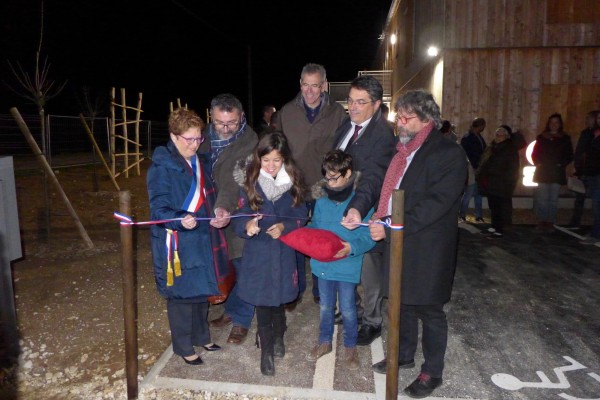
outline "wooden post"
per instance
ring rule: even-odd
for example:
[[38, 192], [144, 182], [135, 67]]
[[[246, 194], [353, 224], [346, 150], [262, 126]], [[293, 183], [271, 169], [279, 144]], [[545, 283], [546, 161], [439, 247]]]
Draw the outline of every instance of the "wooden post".
[[111, 175], [115, 177], [116, 171], [116, 132], [115, 99], [115, 89], [113, 86], [111, 89], [110, 113], [111, 111], [110, 136], [110, 146], [111, 168]]
[[[124, 327], [126, 370], [128, 400], [138, 398], [138, 383], [137, 379], [138, 371], [138, 362], [137, 357], [138, 353], [137, 330], [137, 298], [135, 272], [134, 268], [133, 253], [132, 225], [120, 224], [120, 231], [122, 255], [123, 297]], [[119, 208], [121, 213], [125, 215], [130, 215], [131, 210], [130, 201], [131, 196], [129, 191], [121, 191], [119, 194]]]
[[92, 132], [88, 126], [86, 121], [84, 115], [80, 113], [79, 115], [83, 125], [95, 149], [98, 154], [114, 185], [118, 192], [120, 188], [114, 177], [111, 172], [111, 170], [103, 156], [101, 151], [96, 141], [93, 136]]
[[127, 123], [128, 125], [127, 114], [126, 97], [126, 93], [125, 88], [121, 88], [121, 101], [123, 124], [122, 135], [124, 138], [124, 151], [123, 149], [124, 157], [125, 178], [129, 178], [129, 146], [128, 139], [129, 141]]
[[[400, 331], [401, 282], [402, 280], [403, 236], [404, 230], [391, 230], [390, 259], [389, 296], [388, 294], [388, 330], [387, 353], [386, 396], [386, 400], [396, 400], [398, 395], [398, 367]], [[404, 190], [395, 190], [392, 194], [392, 224], [397, 225], [404, 225]]]
[[75, 223], [78, 229], [80, 234], [89, 248], [94, 248], [94, 244], [89, 237], [78, 216], [61, 186], [52, 169], [45, 158], [26, 124], [17, 109], [13, 107], [10, 111], [16, 121], [19, 128], [32, 149], [37, 159], [40, 163], [51, 180], [63, 201]]
[[135, 143], [136, 141], [135, 148], [135, 156], [136, 170], [137, 176], [141, 176], [140, 163], [140, 154], [141, 150], [140, 139], [140, 129], [139, 131], [140, 124], [142, 100], [142, 92], [138, 92], [138, 102], [136, 114], [135, 133], [135, 138], [136, 136]]

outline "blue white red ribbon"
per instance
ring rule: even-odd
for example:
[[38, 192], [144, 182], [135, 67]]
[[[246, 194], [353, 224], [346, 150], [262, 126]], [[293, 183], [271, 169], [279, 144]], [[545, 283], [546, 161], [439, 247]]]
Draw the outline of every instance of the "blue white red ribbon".
[[[183, 220], [185, 218], [177, 218], [158, 220], [136, 222], [130, 217], [115, 211], [113, 215], [118, 221], [119, 219], [121, 225], [154, 225]], [[311, 218], [306, 218], [286, 216], [279, 216], [268, 214], [260, 214], [237, 214], [229, 216], [228, 218], [233, 218], [248, 217], [252, 218], [260, 216], [265, 216], [282, 218], [301, 219], [309, 220]], [[383, 220], [370, 221], [373, 223], [381, 224], [388, 227], [393, 230], [402, 230], [404, 225], [392, 224], [391, 222], [391, 218], [388, 217]], [[196, 217], [195, 221], [209, 221], [215, 219], [215, 217]], [[356, 223], [357, 226], [368, 227], [370, 223]]]
[[[399, 224], [392, 224], [391, 219], [389, 217], [382, 220], [378, 220], [372, 221], [370, 222], [373, 223], [384, 225], [393, 230], [403, 230], [404, 226]], [[357, 225], [367, 227], [371, 224], [369, 223], [357, 223]]]

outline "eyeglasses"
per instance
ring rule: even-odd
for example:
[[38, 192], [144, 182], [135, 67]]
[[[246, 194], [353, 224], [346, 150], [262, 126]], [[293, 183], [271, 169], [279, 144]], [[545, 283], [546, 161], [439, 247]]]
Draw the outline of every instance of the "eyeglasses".
[[354, 104], [356, 104], [361, 107], [365, 106], [366, 104], [374, 102], [373, 100], [369, 101], [366, 101], [362, 99], [354, 100], [348, 97], [346, 100], [348, 105], [351, 106]]
[[304, 89], [308, 89], [309, 88], [314, 89], [318, 89], [322, 87], [322, 83], [318, 84], [301, 83], [301, 87]]
[[330, 178], [326, 176], [325, 177], [324, 179], [329, 183], [332, 183], [337, 182], [340, 177], [342, 177], [342, 174], [341, 174], [336, 177], [332, 177]]
[[213, 123], [215, 127], [221, 127], [219, 128], [229, 129], [233, 130], [234, 129], [239, 125], [239, 121], [231, 121], [226, 123], [215, 121]]
[[181, 139], [185, 140], [186, 144], [188, 145], [192, 145], [196, 143], [199, 144], [203, 143], [205, 139], [205, 137], [203, 136], [196, 138], [189, 138], [181, 136], [177, 136], [177, 138], [181, 138]]
[[408, 121], [412, 119], [417, 118], [417, 116], [416, 115], [411, 117], [406, 117], [398, 115], [396, 115], [396, 121], [400, 121], [403, 125], [407, 124]]

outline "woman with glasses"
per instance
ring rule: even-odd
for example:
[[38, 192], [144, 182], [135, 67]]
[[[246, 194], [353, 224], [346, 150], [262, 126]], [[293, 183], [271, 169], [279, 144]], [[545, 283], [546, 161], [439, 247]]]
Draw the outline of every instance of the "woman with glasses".
[[220, 250], [225, 248], [223, 235], [207, 221], [196, 219], [210, 217], [215, 199], [215, 191], [205, 172], [207, 167], [197, 154], [198, 148], [205, 138], [200, 134], [205, 122], [193, 111], [180, 108], [171, 113], [168, 121], [170, 140], [167, 145], [159, 147], [154, 151], [147, 177], [147, 185], [150, 204], [151, 220], [164, 222], [151, 226], [153, 259], [155, 280], [159, 294], [167, 300], [167, 311], [174, 353], [182, 357], [185, 363], [192, 365], [200, 365], [204, 363], [193, 347], [203, 347], [208, 351], [220, 350], [219, 346], [212, 343], [207, 319], [208, 313], [207, 296], [219, 294], [214, 264], [228, 263], [227, 253]]

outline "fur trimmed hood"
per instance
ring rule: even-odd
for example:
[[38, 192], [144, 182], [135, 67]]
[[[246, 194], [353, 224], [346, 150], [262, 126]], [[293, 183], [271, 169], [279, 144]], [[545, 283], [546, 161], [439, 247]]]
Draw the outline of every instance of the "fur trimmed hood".
[[241, 159], [236, 162], [234, 166], [233, 172], [233, 176], [236, 183], [241, 187], [243, 187], [246, 177], [247, 166], [251, 163], [253, 155], [248, 155], [245, 159]]
[[[326, 191], [325, 192], [326, 182], [324, 178], [315, 183], [311, 188], [311, 197], [316, 200], [322, 197], [328, 197]], [[361, 176], [361, 171], [353, 171], [353, 175], [355, 176], [353, 186], [353, 190], [356, 190], [359, 181]]]

